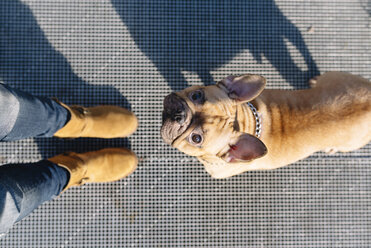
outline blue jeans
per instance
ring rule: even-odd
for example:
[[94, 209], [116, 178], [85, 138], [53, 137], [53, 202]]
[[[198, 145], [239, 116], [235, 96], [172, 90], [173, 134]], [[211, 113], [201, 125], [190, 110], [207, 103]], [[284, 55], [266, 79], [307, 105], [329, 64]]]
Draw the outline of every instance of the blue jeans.
[[[42, 160], [36, 163], [20, 164], [9, 164], [0, 166], [0, 234], [6, 232], [12, 225], [25, 217], [45, 201], [48, 201], [59, 195], [69, 180], [69, 172], [65, 169], [47, 160]], [[48, 98], [33, 96], [29, 94], [0, 83], [0, 141], [12, 141], [32, 137], [51, 137], [57, 131], [63, 127], [69, 119], [70, 115], [69, 111], [56, 102]]]

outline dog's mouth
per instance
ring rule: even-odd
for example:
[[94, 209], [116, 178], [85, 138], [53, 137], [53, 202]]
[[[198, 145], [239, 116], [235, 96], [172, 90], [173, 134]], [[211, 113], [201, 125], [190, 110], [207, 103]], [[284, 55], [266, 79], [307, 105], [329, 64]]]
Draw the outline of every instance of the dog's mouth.
[[163, 139], [167, 144], [172, 145], [175, 140], [185, 132], [191, 123], [192, 115], [191, 111], [187, 103], [180, 97], [174, 93], [172, 93], [165, 97], [163, 105], [164, 107], [162, 118], [161, 135]]

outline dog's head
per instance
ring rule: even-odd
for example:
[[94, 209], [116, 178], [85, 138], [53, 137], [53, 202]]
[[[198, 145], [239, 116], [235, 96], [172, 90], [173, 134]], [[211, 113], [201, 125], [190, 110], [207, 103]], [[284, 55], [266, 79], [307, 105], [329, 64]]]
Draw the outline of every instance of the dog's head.
[[206, 166], [215, 163], [221, 163], [225, 165], [231, 163], [245, 163], [265, 155], [267, 150], [263, 142], [253, 135], [240, 132], [236, 114], [236, 106], [252, 100], [260, 94], [265, 87], [266, 81], [263, 77], [256, 75], [248, 74], [241, 76], [229, 76], [215, 85], [205, 86], [193, 86], [176, 93], [172, 93], [164, 99], [164, 107], [161, 134], [165, 142], [177, 148], [188, 155], [195, 156]]

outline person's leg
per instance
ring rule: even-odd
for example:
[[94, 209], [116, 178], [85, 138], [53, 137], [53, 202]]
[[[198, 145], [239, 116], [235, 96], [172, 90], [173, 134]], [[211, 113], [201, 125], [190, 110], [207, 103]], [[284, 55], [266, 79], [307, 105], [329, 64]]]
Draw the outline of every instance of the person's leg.
[[0, 84], [0, 141], [7, 141], [18, 140], [31, 137], [51, 137], [68, 122], [70, 115], [68, 110], [54, 100], [44, 97], [40, 97], [34, 96], [20, 90], [15, 89], [5, 84]]
[[133, 133], [136, 129], [138, 125], [138, 121], [135, 115], [127, 109], [121, 107], [108, 105], [101, 105], [93, 107], [69, 106], [45, 97], [38, 97], [10, 87], [8, 85], [0, 84], [0, 141], [9, 141], [22, 139], [32, 137], [50, 137], [54, 136], [62, 138], [92, 137], [99, 138], [114, 138], [125, 137]]
[[51, 200], [58, 195], [71, 187], [78, 186], [88, 183], [109, 182], [119, 180], [133, 173], [137, 166], [138, 160], [135, 154], [129, 150], [124, 148], [108, 148], [100, 150], [80, 154], [76, 153], [69, 153], [58, 155], [48, 159], [36, 163], [24, 164], [11, 164], [0, 166], [0, 234], [6, 232], [12, 225], [25, 217], [45, 201]]
[[24, 164], [9, 164], [0, 166], [0, 233], [6, 232], [12, 225], [25, 217], [41, 204], [52, 199], [61, 193], [69, 181], [70, 175], [68, 170], [53, 163], [47, 160], [43, 160], [36, 163]]

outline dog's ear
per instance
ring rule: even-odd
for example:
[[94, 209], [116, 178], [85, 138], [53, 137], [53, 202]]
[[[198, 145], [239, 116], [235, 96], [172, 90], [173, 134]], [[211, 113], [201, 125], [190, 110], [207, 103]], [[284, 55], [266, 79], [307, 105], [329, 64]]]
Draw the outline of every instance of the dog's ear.
[[244, 102], [250, 101], [257, 97], [263, 90], [266, 84], [266, 79], [261, 76], [253, 74], [247, 74], [240, 76], [229, 76], [218, 83], [224, 85], [228, 91], [229, 97], [237, 101]]
[[249, 134], [243, 133], [238, 138], [236, 143], [230, 146], [230, 148], [227, 153], [222, 156], [222, 159], [228, 163], [241, 162], [247, 162], [259, 158], [263, 156], [267, 153], [267, 149], [265, 145], [261, 140], [254, 136]]

